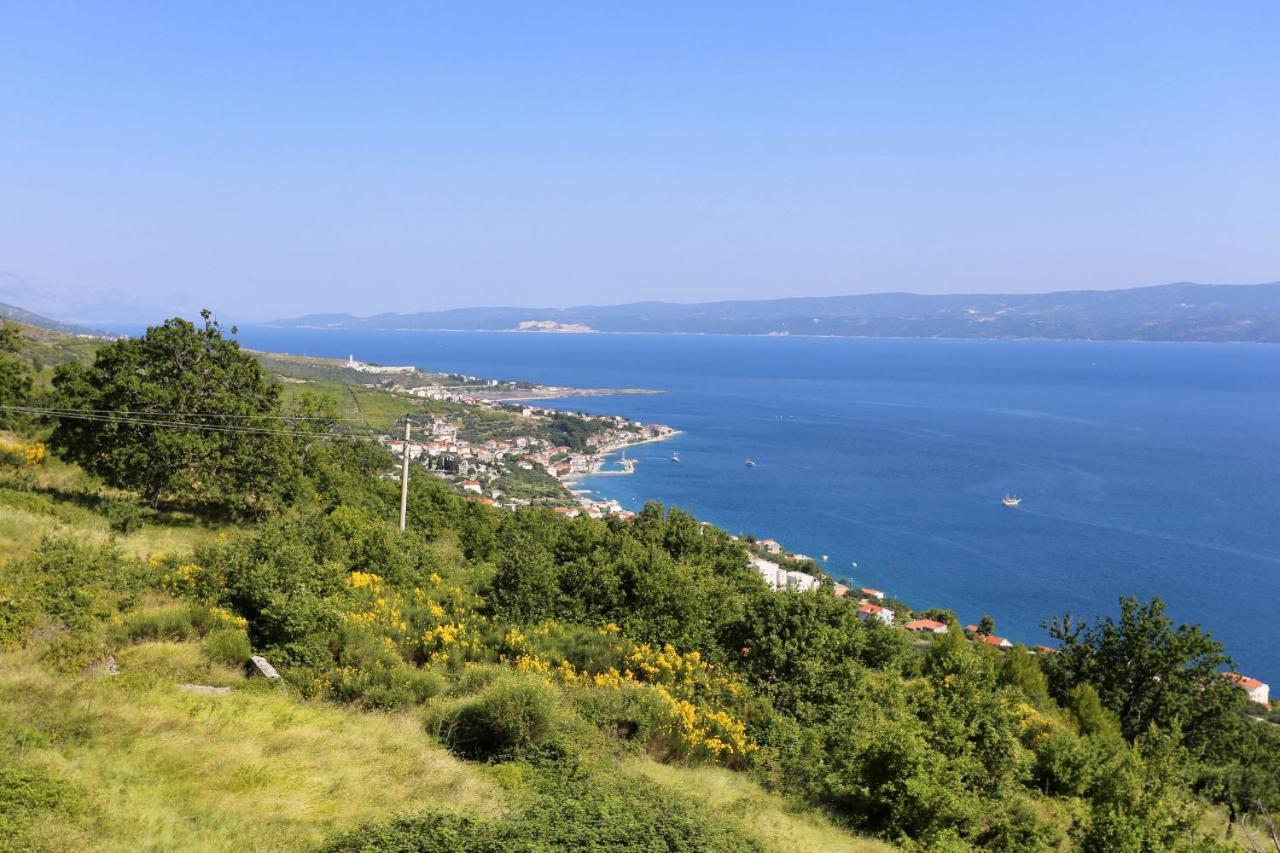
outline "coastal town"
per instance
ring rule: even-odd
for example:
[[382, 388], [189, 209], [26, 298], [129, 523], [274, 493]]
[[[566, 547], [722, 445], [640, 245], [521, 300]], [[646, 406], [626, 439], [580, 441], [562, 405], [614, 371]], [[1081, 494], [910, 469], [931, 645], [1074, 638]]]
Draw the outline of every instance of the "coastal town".
[[605, 474], [631, 474], [635, 468], [635, 459], [619, 459], [617, 468], [608, 469], [609, 456], [633, 446], [672, 438], [679, 432], [666, 425], [644, 423], [617, 416], [572, 413], [536, 406], [503, 404], [485, 399], [464, 398], [453, 401], [474, 406], [494, 417], [482, 421], [506, 437], [477, 434], [486, 431], [459, 417], [437, 416], [424, 423], [410, 425], [410, 438], [386, 436], [383, 443], [390, 451], [420, 465], [486, 505], [509, 509], [536, 505], [547, 506], [567, 518], [583, 514], [595, 518], [633, 515], [616, 500], [595, 500], [572, 488], [581, 477]]

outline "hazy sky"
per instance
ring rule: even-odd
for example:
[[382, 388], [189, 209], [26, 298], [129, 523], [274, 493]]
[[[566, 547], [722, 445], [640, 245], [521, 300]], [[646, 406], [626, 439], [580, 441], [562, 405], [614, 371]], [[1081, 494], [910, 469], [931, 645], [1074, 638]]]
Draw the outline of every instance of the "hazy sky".
[[37, 3], [0, 6], [0, 296], [26, 293], [80, 319], [130, 298], [153, 310], [204, 304], [249, 320], [327, 310], [367, 313], [487, 304], [563, 305], [643, 299], [692, 300], [881, 291], [1011, 291], [1134, 286], [1172, 281], [1255, 282], [1280, 278], [1280, 2], [932, 3], [408, 3]]

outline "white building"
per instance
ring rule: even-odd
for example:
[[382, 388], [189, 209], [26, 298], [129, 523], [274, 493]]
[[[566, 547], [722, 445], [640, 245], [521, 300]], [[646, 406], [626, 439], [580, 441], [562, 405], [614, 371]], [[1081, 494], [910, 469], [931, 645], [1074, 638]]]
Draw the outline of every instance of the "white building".
[[751, 566], [759, 573], [772, 590], [785, 590], [806, 591], [817, 587], [821, 583], [817, 578], [804, 572], [790, 571], [776, 564], [762, 558], [754, 557], [749, 559]]
[[786, 588], [802, 592], [818, 587], [820, 582], [817, 578], [809, 574], [797, 571], [786, 571]]
[[1269, 705], [1269, 685], [1253, 678], [1236, 673], [1223, 673], [1228, 678], [1244, 689], [1250, 701], [1262, 705]]
[[786, 585], [786, 570], [772, 562], [756, 557], [749, 559], [750, 564], [762, 577], [771, 588], [776, 590]]
[[878, 620], [887, 625], [893, 625], [894, 621], [894, 615], [892, 611], [887, 608], [875, 604], [867, 603], [860, 606], [856, 614], [858, 618], [865, 620]]

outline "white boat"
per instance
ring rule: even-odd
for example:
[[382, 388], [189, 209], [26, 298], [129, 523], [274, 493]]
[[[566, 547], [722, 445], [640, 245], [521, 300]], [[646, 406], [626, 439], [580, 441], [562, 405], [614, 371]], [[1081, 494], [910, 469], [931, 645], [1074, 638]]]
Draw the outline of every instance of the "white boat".
[[756, 467], [756, 463], [754, 459], [748, 458], [746, 461], [746, 467], [752, 468]]
[[1001, 501], [1004, 506], [1012, 508], [1020, 505], [1021, 499], [1014, 495], [1007, 495]]
[[829, 555], [823, 554], [821, 557], [822, 561], [825, 562], [829, 560]]
[[678, 452], [672, 453], [671, 460], [674, 462], [678, 463], [681, 461]]

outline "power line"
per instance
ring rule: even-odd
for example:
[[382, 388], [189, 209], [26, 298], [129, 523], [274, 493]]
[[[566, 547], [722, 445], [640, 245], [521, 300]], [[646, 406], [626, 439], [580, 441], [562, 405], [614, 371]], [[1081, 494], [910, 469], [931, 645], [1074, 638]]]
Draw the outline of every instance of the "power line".
[[132, 416], [117, 416], [106, 410], [59, 410], [3, 405], [0, 411], [12, 411], [82, 421], [193, 430], [202, 432], [243, 433], [308, 438], [347, 438], [365, 440], [378, 440], [381, 436], [346, 433], [315, 433], [238, 425], [197, 423]]
[[29, 411], [39, 413], [98, 414], [179, 417], [211, 417], [248, 419], [255, 418], [274, 420], [291, 420], [296, 421], [319, 420], [339, 421], [357, 423], [367, 423], [365, 419], [360, 418], [294, 415], [272, 414], [246, 414], [216, 413], [189, 411], [155, 411], [112, 409], [56, 409], [48, 407], [3, 406], [4, 410]]

